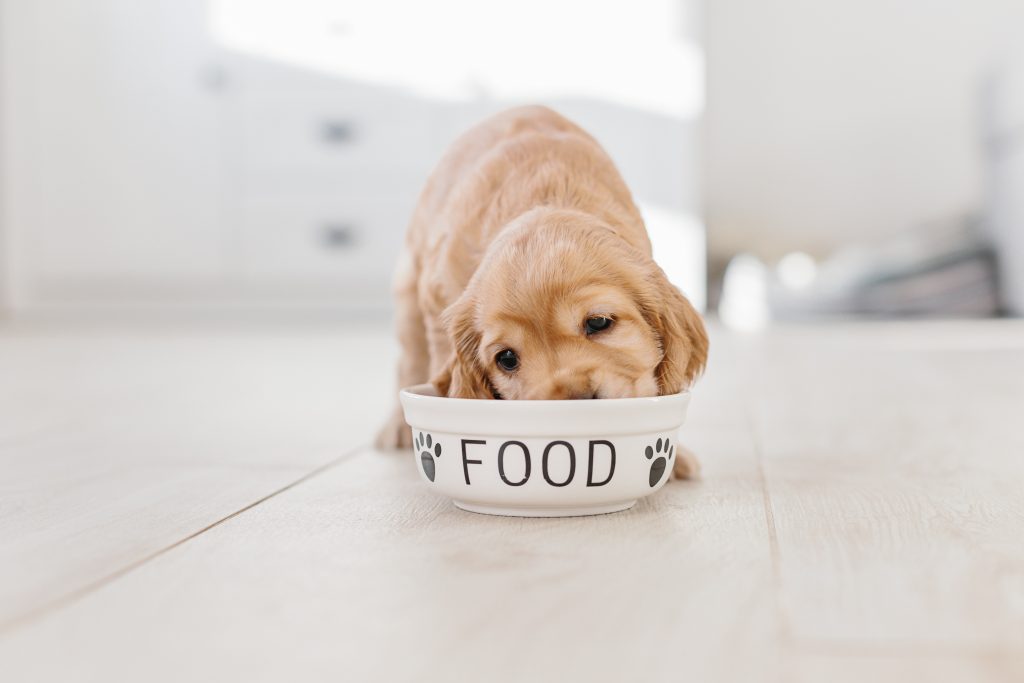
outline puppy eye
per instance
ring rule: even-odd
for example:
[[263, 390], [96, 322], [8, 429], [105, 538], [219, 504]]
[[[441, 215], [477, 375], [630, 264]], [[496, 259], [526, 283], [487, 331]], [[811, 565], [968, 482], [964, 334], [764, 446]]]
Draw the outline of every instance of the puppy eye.
[[511, 372], [517, 369], [519, 363], [519, 359], [515, 352], [509, 349], [505, 349], [497, 354], [495, 358], [497, 365], [507, 372]]
[[611, 318], [603, 316], [594, 316], [587, 319], [585, 323], [586, 334], [589, 335], [604, 331], [608, 329], [612, 326], [613, 322]]

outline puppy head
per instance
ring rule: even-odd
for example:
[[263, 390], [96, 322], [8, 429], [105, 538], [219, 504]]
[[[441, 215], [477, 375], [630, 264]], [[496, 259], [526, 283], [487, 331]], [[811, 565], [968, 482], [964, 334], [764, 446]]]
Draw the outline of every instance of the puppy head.
[[627, 244], [609, 228], [582, 213], [546, 210], [522, 218], [494, 243], [461, 297], [443, 314], [453, 345], [453, 355], [434, 383], [443, 395], [466, 398], [565, 399], [634, 397], [676, 393], [688, 387], [703, 368], [709, 344], [699, 315], [650, 258]]

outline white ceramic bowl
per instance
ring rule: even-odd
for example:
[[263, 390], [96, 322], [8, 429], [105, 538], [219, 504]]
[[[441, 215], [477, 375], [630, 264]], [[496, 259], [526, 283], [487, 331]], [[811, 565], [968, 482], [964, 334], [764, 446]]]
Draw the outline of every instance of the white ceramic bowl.
[[581, 400], [514, 401], [439, 398], [430, 384], [402, 389], [400, 397], [407, 423], [412, 427], [416, 462], [422, 476], [435, 490], [452, 498], [458, 507], [472, 512], [519, 516], [571, 516], [607, 513], [627, 509], [642, 497], [654, 493], [668, 480], [676, 454], [676, 435], [686, 416], [689, 393], [647, 398]]

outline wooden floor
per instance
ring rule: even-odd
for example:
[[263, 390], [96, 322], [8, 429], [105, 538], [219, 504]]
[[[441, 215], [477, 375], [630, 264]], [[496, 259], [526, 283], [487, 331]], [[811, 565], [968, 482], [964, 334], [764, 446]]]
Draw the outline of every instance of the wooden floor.
[[712, 363], [696, 392], [682, 440], [703, 458], [704, 480], [672, 484], [627, 512], [593, 518], [530, 520], [485, 517], [459, 511], [421, 484], [411, 456], [377, 453], [365, 446], [391, 401], [391, 366], [396, 352], [384, 328], [7, 326], [0, 329], [0, 679], [7, 681], [321, 681], [1024, 681], [1024, 324], [1006, 322], [793, 326], [747, 337], [714, 330]]

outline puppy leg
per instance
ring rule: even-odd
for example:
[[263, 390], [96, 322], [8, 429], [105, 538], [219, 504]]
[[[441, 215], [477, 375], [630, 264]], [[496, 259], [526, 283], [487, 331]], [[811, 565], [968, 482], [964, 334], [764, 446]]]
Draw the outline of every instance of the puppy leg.
[[676, 442], [676, 457], [673, 466], [673, 479], [694, 479], [700, 476], [700, 464], [695, 454], [690, 450]]
[[[411, 263], [401, 265], [396, 281], [395, 291], [396, 309], [396, 326], [400, 347], [400, 356], [398, 366], [398, 388], [429, 382], [429, 360], [425, 326], [417, 294], [417, 274]], [[412, 444], [411, 430], [406, 423], [400, 405], [396, 405], [390, 417], [378, 433], [375, 444], [380, 449], [410, 448]]]

